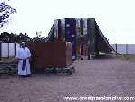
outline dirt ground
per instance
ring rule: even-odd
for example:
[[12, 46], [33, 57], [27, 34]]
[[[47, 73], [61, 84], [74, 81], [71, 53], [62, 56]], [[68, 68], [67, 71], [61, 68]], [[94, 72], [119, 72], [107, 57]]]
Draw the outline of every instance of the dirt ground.
[[[96, 60], [86, 60], [78, 61], [74, 62], [75, 67], [76, 71], [73, 75], [57, 74], [35, 74], [31, 77], [27, 78], [19, 78], [16, 76], [1, 76], [0, 79], [0, 102], [79, 102], [79, 100], [65, 100], [64, 97], [69, 96], [73, 96], [77, 97], [84, 96], [124, 96], [122, 97], [129, 96], [135, 96], [135, 62], [131, 62], [122, 60], [114, 59], [100, 59]], [[114, 101], [107, 101], [103, 100], [105, 101], [87, 101], [90, 102], [117, 102], [116, 100]], [[86, 102], [86, 100], [84, 100], [80, 102]], [[125, 101], [119, 101], [121, 102], [125, 102]], [[127, 101], [126, 102], [130, 102], [131, 101]], [[135, 99], [134, 101], [131, 102], [135, 102]]]

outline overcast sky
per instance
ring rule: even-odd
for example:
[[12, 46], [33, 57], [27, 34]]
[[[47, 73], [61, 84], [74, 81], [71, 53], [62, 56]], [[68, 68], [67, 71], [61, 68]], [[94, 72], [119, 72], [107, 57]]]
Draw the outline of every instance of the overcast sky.
[[17, 34], [21, 32], [25, 33], [25, 32], [31, 37], [32, 37], [36, 36], [35, 32], [39, 32], [42, 31], [42, 36], [47, 36], [48, 33], [52, 25], [53, 25], [54, 19], [61, 18], [69, 17], [82, 18], [95, 18], [100, 28], [104, 35], [108, 38], [110, 43], [135, 43], [135, 11], [134, 13], [135, 7], [135, 0], [9, 0], [11, 1], [6, 2], [17, 9], [17, 14], [14, 14], [11, 18], [9, 24], [2, 28], [0, 32], [5, 31], [17, 33]]

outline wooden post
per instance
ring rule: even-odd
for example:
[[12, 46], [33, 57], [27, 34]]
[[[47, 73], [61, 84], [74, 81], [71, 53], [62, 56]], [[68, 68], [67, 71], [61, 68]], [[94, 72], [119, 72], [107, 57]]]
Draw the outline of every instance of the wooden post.
[[126, 54], [128, 54], [128, 44], [126, 44]]
[[9, 57], [9, 41], [8, 43], [8, 59]]
[[0, 61], [2, 57], [2, 45], [1, 47], [2, 43], [0, 41]]
[[83, 19], [81, 17], [80, 24], [81, 35], [83, 35]]
[[16, 41], [14, 44], [15, 54], [16, 57]]
[[58, 19], [58, 38], [60, 41], [63, 40], [62, 28], [61, 21], [62, 20]]
[[95, 36], [94, 38], [95, 34], [95, 19], [93, 18], [88, 18], [87, 21], [87, 29], [88, 43], [88, 60], [92, 59], [92, 57], [91, 57], [94, 51], [94, 50], [95, 46], [94, 48], [95, 44], [94, 45], [95, 41]]
[[81, 36], [80, 34], [81, 38], [79, 39], [81, 39], [80, 43], [81, 47], [80, 46], [81, 50], [81, 54], [80, 52], [81, 58], [82, 60], [83, 58], [82, 59], [83, 51], [83, 45], [82, 40], [83, 42], [82, 38], [83, 34], [83, 22], [84, 24], [82, 17], [80, 20], [80, 32]]
[[88, 60], [92, 59], [90, 57], [90, 41], [88, 41]]
[[90, 30], [90, 26], [89, 28], [90, 24], [90, 19], [87, 19], [87, 29], [88, 41], [88, 60], [90, 60], [90, 48], [91, 50], [90, 41], [90, 33], [91, 35]]
[[117, 54], [117, 42], [115, 45], [116, 51], [116, 56]]

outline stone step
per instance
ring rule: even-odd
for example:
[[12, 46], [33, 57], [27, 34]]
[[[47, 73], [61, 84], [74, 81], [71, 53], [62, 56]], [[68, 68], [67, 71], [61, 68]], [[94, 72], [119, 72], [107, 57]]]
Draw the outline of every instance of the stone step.
[[1, 63], [0, 66], [0, 74], [12, 74], [16, 73], [17, 69], [17, 64], [13, 64]]

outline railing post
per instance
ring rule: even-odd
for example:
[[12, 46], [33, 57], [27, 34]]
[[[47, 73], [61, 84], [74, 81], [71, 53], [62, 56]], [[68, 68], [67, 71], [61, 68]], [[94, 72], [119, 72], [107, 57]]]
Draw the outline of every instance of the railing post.
[[8, 45], [8, 59], [9, 57], [9, 42], [7, 43]]
[[128, 44], [126, 44], [126, 54], [128, 54]]
[[116, 51], [116, 56], [117, 54], [117, 42], [115, 45]]
[[2, 57], [2, 45], [1, 47], [2, 43], [0, 41], [0, 61]]

